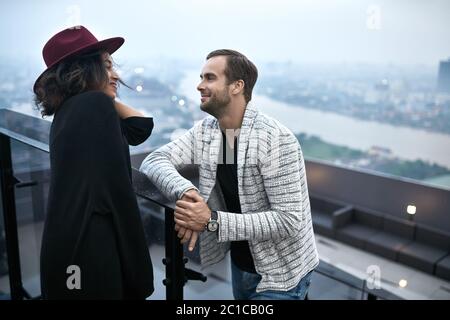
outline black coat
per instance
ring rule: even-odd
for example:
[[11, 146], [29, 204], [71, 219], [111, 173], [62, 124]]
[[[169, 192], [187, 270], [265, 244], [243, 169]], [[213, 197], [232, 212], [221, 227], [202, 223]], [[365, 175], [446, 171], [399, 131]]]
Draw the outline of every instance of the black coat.
[[[153, 271], [135, 194], [132, 187], [129, 149], [128, 144], [135, 145], [142, 143], [150, 136], [153, 126], [152, 118], [132, 117], [122, 120], [118, 116], [111, 98], [99, 91], [90, 91], [70, 98], [61, 106], [54, 117], [50, 133], [50, 150], [51, 178], [46, 218], [41, 251], [41, 285], [43, 298], [52, 299], [143, 299], [153, 292]], [[80, 270], [81, 289], [68, 289], [67, 282], [76, 283], [68, 278], [76, 273], [67, 269], [71, 265], [79, 266]]]

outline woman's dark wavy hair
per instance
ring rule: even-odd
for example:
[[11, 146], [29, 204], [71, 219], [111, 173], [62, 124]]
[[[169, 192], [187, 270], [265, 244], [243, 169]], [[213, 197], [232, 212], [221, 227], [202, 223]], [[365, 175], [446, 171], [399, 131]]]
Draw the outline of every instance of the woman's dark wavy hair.
[[40, 110], [42, 116], [49, 116], [54, 114], [58, 109], [68, 98], [87, 91], [94, 90], [102, 90], [108, 83], [108, 76], [106, 68], [102, 58], [103, 51], [99, 51], [82, 55], [72, 59], [64, 60], [51, 68], [43, 74], [34, 88], [34, 101], [38, 110]]

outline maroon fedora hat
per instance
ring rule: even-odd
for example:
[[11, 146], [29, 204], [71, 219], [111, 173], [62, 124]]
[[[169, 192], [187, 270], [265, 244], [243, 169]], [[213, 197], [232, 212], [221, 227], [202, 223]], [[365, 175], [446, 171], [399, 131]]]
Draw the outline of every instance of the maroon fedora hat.
[[65, 59], [73, 57], [87, 52], [101, 49], [111, 54], [117, 50], [124, 43], [124, 39], [121, 37], [116, 37], [98, 41], [96, 37], [87, 29], [83, 26], [77, 26], [68, 28], [58, 33], [48, 40], [43, 49], [43, 57], [46, 64], [47, 68], [36, 80], [33, 89], [39, 80], [45, 72]]

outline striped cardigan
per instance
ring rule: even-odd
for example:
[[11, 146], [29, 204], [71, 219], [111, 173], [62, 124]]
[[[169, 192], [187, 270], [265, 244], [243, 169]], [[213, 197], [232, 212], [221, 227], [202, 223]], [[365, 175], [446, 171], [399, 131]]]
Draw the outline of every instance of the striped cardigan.
[[202, 232], [200, 238], [200, 258], [204, 268], [223, 259], [229, 247], [230, 241], [248, 240], [256, 271], [263, 277], [257, 288], [257, 292], [268, 290], [288, 291], [296, 286], [303, 276], [315, 268], [319, 262], [312, 224], [304, 161], [299, 143], [292, 133], [277, 121], [260, 113], [249, 103], [245, 112], [238, 142], [238, 191], [242, 214], [227, 212], [220, 186], [216, 181], [216, 175], [222, 138], [217, 119], [209, 117], [198, 123], [182, 136], [148, 155], [143, 162], [140, 169], [161, 191], [167, 197], [172, 200], [178, 200], [185, 191], [194, 187], [190, 181], [182, 177], [177, 171], [187, 164], [199, 164], [199, 191], [211, 209], [218, 211], [219, 232]]

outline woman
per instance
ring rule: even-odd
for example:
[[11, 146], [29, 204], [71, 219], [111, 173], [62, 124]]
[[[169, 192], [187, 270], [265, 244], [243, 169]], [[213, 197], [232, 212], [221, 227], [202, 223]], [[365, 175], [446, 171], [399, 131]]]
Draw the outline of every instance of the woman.
[[144, 299], [153, 292], [153, 271], [135, 195], [132, 188], [130, 158], [128, 144], [137, 145], [143, 142], [150, 136], [153, 126], [153, 119], [143, 117], [141, 113], [115, 100], [120, 79], [113, 68], [111, 56], [124, 42], [124, 38], [113, 38], [99, 41], [85, 28], [81, 26], [64, 30], [51, 38], [43, 48], [43, 56], [48, 68], [43, 72], [34, 85], [35, 100], [43, 115], [54, 115], [50, 133], [50, 152], [51, 178], [47, 211], [41, 250], [41, 286], [43, 299]]

